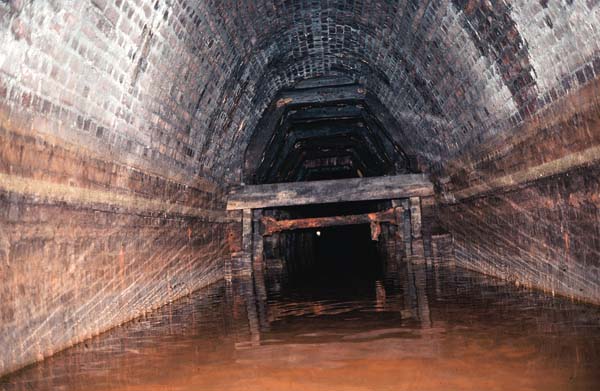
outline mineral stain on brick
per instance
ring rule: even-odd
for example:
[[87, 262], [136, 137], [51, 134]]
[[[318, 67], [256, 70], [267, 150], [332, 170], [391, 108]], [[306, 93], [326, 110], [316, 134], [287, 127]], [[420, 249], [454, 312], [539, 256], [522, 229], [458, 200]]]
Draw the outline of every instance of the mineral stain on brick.
[[[254, 294], [262, 297], [314, 264], [329, 231], [356, 233], [347, 223], [388, 212], [386, 219], [371, 221], [365, 231], [378, 241], [364, 245], [382, 258], [385, 273], [402, 266], [448, 263], [551, 294], [596, 305], [600, 303], [600, 3], [596, 1], [347, 0], [247, 1], [55, 0], [51, 1], [0, 0], [0, 375], [7, 374], [145, 314], [218, 281], [226, 279], [223, 300], [248, 303], [247, 291], [231, 296], [238, 279], [251, 274]], [[424, 314], [423, 300], [416, 290], [402, 299], [420, 304], [401, 311]], [[230, 206], [241, 193], [256, 206], [236, 210]], [[265, 232], [265, 223], [296, 228], [309, 221], [309, 228]], [[381, 280], [374, 291], [379, 304], [385, 302]], [[427, 194], [415, 194], [415, 177]], [[265, 317], [246, 320], [266, 327]], [[290, 274], [286, 277], [266, 273], [276, 269]], [[377, 183], [377, 189], [360, 187], [365, 183]], [[250, 344], [259, 343], [254, 327]], [[320, 229], [320, 240], [309, 229]]]

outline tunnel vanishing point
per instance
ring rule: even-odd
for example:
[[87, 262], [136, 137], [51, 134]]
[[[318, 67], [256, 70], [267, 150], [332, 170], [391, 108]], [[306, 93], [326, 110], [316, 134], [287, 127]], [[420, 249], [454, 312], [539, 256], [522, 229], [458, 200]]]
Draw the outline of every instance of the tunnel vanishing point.
[[[284, 231], [344, 224], [369, 223], [373, 241], [400, 244], [394, 249], [413, 262], [429, 262], [445, 251], [456, 265], [553, 294], [600, 305], [600, 2], [592, 0], [231, 0], [0, 0], [0, 376], [15, 370], [139, 316], [220, 279], [255, 273], [264, 265], [263, 250]], [[310, 214], [316, 205], [334, 215]]]

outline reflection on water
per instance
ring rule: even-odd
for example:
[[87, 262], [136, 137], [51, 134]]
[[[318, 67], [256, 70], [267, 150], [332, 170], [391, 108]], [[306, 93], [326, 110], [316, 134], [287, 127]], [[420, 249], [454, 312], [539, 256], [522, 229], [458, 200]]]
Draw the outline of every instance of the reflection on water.
[[232, 285], [221, 283], [165, 307], [161, 310], [59, 354], [0, 381], [1, 390], [437, 390], [600, 390], [600, 308], [517, 288], [494, 279], [459, 269], [445, 268], [426, 269], [422, 266], [402, 263], [377, 281], [330, 281], [314, 285], [288, 284], [278, 276], [252, 280], [237, 281]]

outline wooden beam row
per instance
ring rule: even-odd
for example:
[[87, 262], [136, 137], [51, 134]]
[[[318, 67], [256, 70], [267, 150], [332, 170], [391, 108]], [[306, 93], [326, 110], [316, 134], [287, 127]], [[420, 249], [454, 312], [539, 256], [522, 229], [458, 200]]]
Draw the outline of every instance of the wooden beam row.
[[430, 196], [434, 194], [433, 184], [424, 174], [408, 174], [404, 175], [317, 181], [285, 183], [244, 186], [231, 191], [228, 197], [227, 210], [251, 209], [290, 206], [376, 200], [393, 199]]

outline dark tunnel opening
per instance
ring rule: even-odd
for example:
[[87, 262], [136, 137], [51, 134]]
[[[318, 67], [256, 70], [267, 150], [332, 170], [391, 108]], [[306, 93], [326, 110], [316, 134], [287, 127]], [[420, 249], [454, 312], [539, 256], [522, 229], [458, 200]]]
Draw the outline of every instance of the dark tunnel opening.
[[286, 261], [285, 277], [289, 285], [297, 288], [302, 287], [306, 290], [329, 286], [333, 289], [362, 285], [369, 285], [382, 276], [382, 260], [375, 243], [371, 238], [370, 227], [366, 224], [335, 227], [328, 227], [287, 233], [297, 238], [291, 241], [293, 248], [282, 250], [293, 254]]
[[[264, 253], [264, 263], [268, 270], [278, 269], [277, 276], [285, 285], [294, 289], [311, 290], [347, 290], [357, 286], [371, 287], [377, 279], [382, 279], [388, 254], [382, 250], [389, 239], [386, 235], [373, 239], [370, 224], [357, 222], [347, 223], [346, 219], [354, 216], [376, 213], [389, 207], [389, 202], [369, 202], [350, 202], [284, 207], [264, 211], [265, 215], [285, 221], [295, 221], [304, 220], [313, 222], [331, 218], [335, 219], [334, 226], [318, 226], [302, 229], [287, 230], [263, 237]], [[272, 274], [268, 273], [267, 278], [272, 278]]]

